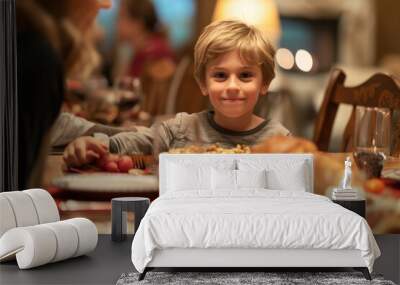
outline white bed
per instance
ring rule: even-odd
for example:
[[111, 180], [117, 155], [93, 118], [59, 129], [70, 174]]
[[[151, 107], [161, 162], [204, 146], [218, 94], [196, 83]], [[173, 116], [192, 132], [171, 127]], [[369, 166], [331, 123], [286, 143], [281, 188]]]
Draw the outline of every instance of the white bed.
[[[302, 267], [349, 267], [360, 268], [368, 279], [373, 263], [380, 253], [367, 222], [360, 216], [332, 202], [326, 197], [313, 194], [313, 156], [308, 154], [292, 154], [212, 155], [160, 154], [160, 197], [153, 202], [141, 223], [135, 235], [132, 246], [132, 261], [137, 270], [143, 274], [139, 277], [143, 279], [146, 271], [155, 267]], [[233, 177], [234, 186], [228, 177]]]

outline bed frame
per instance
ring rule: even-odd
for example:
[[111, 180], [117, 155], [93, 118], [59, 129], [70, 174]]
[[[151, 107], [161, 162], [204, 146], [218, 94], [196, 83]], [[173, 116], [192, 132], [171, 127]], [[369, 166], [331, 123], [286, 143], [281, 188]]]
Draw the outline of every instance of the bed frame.
[[156, 250], [154, 253], [153, 259], [139, 276], [139, 280], [143, 280], [147, 272], [157, 268], [231, 268], [237, 271], [244, 271], [256, 268], [262, 269], [269, 268], [328, 268], [349, 267], [362, 272], [367, 281], [372, 279], [359, 250], [295, 249], [240, 249], [236, 248], [218, 249], [196, 249], [170, 248], [172, 249]]
[[[208, 249], [186, 248], [155, 249], [153, 259], [139, 276], [139, 280], [143, 280], [147, 272], [154, 269], [159, 268], [229, 268], [235, 271], [244, 271], [256, 268], [260, 269], [271, 268], [338, 268], [349, 267], [362, 272], [367, 281], [372, 279], [359, 250], [340, 250], [318, 249], [268, 249], [212, 248]], [[232, 154], [222, 155], [205, 154], [200, 156], [191, 154], [160, 154], [159, 170], [160, 180], [159, 184], [160, 196], [168, 190], [165, 187], [167, 178], [167, 161], [173, 161], [177, 162], [183, 159], [193, 160], [194, 159], [213, 160], [242, 158], [243, 155]], [[245, 159], [260, 158], [294, 160], [303, 160], [307, 163], [309, 184], [308, 192], [313, 192], [313, 156], [309, 154], [248, 154]]]

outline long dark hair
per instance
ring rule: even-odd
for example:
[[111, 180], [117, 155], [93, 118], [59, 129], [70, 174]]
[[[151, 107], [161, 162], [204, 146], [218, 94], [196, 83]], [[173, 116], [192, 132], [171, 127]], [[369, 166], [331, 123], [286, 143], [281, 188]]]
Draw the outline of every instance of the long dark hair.
[[68, 0], [22, 0], [16, 1], [17, 15], [17, 26], [18, 30], [28, 29], [33, 30], [43, 35], [49, 42], [59, 55], [64, 65], [64, 70], [67, 77], [75, 75], [79, 73], [90, 73], [99, 63], [99, 56], [92, 42], [86, 37], [82, 33], [74, 24], [71, 20], [71, 15], [69, 15]]
[[126, 6], [128, 14], [131, 18], [137, 19], [144, 23], [144, 26], [148, 32], [153, 33], [157, 33], [164, 34], [163, 28], [161, 24], [156, 10], [151, 0], [125, 0], [124, 2]]

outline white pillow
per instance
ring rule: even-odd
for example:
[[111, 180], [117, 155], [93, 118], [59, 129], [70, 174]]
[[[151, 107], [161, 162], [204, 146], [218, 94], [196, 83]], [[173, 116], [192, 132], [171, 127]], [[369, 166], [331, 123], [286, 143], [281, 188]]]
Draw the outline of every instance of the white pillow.
[[238, 168], [241, 170], [247, 170], [256, 171], [264, 168], [266, 171], [267, 188], [273, 190], [282, 190], [305, 191], [309, 186], [309, 170], [305, 160], [279, 159], [280, 158], [272, 159], [266, 158], [264, 159], [261, 158], [257, 159], [250, 159], [252, 160], [242, 159], [238, 160]]
[[237, 178], [237, 187], [240, 188], [267, 188], [267, 184], [266, 171], [264, 170], [236, 170]]
[[267, 188], [273, 190], [282, 190], [297, 191], [301, 191], [305, 192], [307, 183], [305, 168], [303, 167], [292, 168], [289, 172], [276, 169], [272, 169], [266, 170]]
[[212, 168], [212, 189], [215, 190], [219, 189], [232, 190], [236, 190], [237, 188], [236, 170], [224, 169], [220, 169]]
[[211, 189], [211, 167], [199, 166], [189, 166], [180, 164], [170, 163], [169, 165], [167, 183], [167, 188], [171, 191], [181, 191], [197, 189]]

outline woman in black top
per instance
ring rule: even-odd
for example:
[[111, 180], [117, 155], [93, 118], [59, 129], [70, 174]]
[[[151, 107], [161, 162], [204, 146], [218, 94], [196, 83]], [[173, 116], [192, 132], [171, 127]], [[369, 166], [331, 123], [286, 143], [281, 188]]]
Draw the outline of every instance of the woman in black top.
[[64, 95], [64, 88], [65, 78], [84, 67], [90, 66], [90, 53], [95, 50], [85, 38], [85, 33], [93, 23], [99, 9], [111, 7], [110, 0], [25, 0], [16, 2], [17, 12], [17, 57], [18, 103], [18, 130], [19, 142], [18, 146], [19, 166], [19, 189], [38, 186], [41, 180], [44, 160], [47, 154], [49, 138], [51, 127], [59, 114]]

